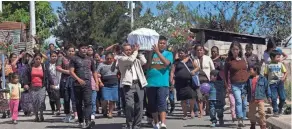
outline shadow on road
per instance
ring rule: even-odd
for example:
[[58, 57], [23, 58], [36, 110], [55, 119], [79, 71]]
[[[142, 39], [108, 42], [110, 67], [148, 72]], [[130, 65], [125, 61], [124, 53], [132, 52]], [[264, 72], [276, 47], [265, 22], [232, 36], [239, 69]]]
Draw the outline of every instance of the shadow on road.
[[123, 129], [123, 124], [119, 123], [112, 123], [108, 124], [97, 124], [91, 129]]
[[[216, 127], [220, 127], [229, 128], [237, 128], [237, 125], [235, 124], [225, 124], [222, 126], [216, 125]], [[183, 127], [208, 127], [209, 129], [210, 125], [187, 125]], [[249, 127], [251, 125], [249, 124], [245, 124], [245, 126]]]
[[71, 126], [73, 125], [69, 126], [70, 125], [66, 126], [46, 126], [45, 128], [58, 129], [62, 129], [71, 128], [69, 129], [74, 128], [80, 128], [77, 126]]

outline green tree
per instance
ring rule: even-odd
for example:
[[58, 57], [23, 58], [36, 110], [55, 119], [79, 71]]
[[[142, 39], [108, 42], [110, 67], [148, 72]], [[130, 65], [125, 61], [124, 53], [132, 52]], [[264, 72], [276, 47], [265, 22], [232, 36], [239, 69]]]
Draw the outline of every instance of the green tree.
[[[57, 24], [57, 17], [54, 13], [52, 8], [49, 2], [45, 1], [37, 1], [35, 2], [36, 20], [36, 28], [37, 34], [41, 42], [45, 39], [48, 38], [51, 34], [50, 28], [51, 28]], [[30, 25], [30, 19], [29, 6], [29, 2], [26, 1], [16, 2], [3, 1], [3, 11], [2, 15], [3, 21], [12, 21], [21, 22], [25, 23], [28, 28]]]
[[[120, 41], [127, 36], [127, 34], [131, 32], [130, 25], [130, 18], [124, 14], [130, 11], [127, 7], [127, 2], [108, 1], [106, 2], [102, 1], [86, 2], [88, 1], [78, 2], [71, 2], [73, 1], [67, 2], [63, 1], [62, 4], [63, 8], [59, 8], [57, 12], [58, 12], [60, 23], [53, 31], [54, 35], [64, 41], [64, 43], [71, 43], [76, 45], [81, 43], [106, 46]], [[135, 16], [139, 16], [141, 8], [135, 8], [134, 12]], [[139, 2], [135, 5], [139, 6]]]
[[135, 22], [135, 28], [142, 28], [140, 27], [149, 28], [155, 30], [161, 35], [163, 35], [169, 38], [170, 40], [169, 39], [170, 44], [181, 44], [187, 42], [188, 33], [188, 29], [191, 27], [194, 22], [189, 7], [183, 4], [183, 2], [180, 2], [176, 5], [174, 5], [174, 2], [170, 1], [168, 2], [159, 2], [156, 6], [158, 13], [155, 17], [153, 14], [150, 8], [147, 9], [144, 15], [138, 18]]
[[269, 1], [267, 2], [261, 2], [259, 6], [256, 14], [257, 20], [257, 24], [259, 29], [257, 34], [270, 36], [275, 37], [276, 41], [280, 44], [280, 41], [288, 37], [291, 33], [291, 1], [283, 1], [279, 2], [273, 1]]

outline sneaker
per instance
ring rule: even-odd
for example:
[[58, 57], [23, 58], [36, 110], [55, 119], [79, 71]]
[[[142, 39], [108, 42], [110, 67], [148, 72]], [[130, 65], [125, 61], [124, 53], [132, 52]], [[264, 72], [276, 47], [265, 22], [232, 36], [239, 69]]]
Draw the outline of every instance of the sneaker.
[[39, 119], [40, 117], [40, 122], [44, 122], [44, 117], [45, 116], [41, 115], [40, 115]]
[[7, 118], [6, 112], [4, 112], [2, 116], [2, 119]]
[[61, 115], [60, 111], [57, 111], [56, 114], [56, 116], [60, 116]]
[[66, 123], [70, 123], [72, 119], [71, 115], [66, 115], [66, 116], [63, 121]]
[[77, 116], [75, 116], [74, 119], [75, 122], [78, 122], [79, 121]]
[[94, 121], [89, 121], [91, 122], [85, 122], [85, 125], [84, 123], [82, 128], [85, 129], [92, 129], [90, 128], [94, 127], [95, 123]]
[[83, 127], [83, 123], [79, 123], [78, 126], [78, 128], [82, 128]]
[[213, 128], [214, 127], [216, 127], [216, 123], [213, 123], [209, 126]]
[[243, 120], [248, 120], [248, 118], [246, 117], [244, 117]]
[[222, 126], [224, 125], [224, 121], [223, 118], [220, 118], [219, 121], [219, 125]]
[[158, 124], [153, 124], [154, 129], [161, 129], [160, 126], [159, 122]]
[[160, 129], [167, 129], [166, 125], [163, 123], [160, 124]]
[[95, 119], [95, 115], [91, 115], [91, 120], [94, 120]]
[[275, 117], [279, 117], [279, 113], [277, 112], [276, 112], [272, 115]]
[[245, 127], [245, 126], [242, 119], [239, 119], [238, 122], [238, 127]]
[[15, 120], [13, 120], [13, 124], [17, 124], [17, 121]]
[[283, 114], [282, 109], [279, 109], [278, 114], [281, 115]]

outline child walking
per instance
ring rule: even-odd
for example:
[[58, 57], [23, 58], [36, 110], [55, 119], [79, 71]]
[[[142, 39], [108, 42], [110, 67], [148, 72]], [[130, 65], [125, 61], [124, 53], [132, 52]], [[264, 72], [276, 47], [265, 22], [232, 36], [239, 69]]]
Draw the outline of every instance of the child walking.
[[217, 120], [216, 117], [216, 113], [219, 120], [219, 124], [220, 126], [224, 125], [223, 116], [224, 118], [223, 111], [224, 113], [225, 99], [225, 90], [224, 83], [221, 79], [221, 81], [217, 80], [218, 74], [219, 76], [219, 71], [217, 70], [212, 70], [210, 74], [210, 80], [211, 80], [209, 84], [210, 84], [209, 98], [210, 114], [211, 122], [212, 122], [210, 126], [212, 127], [216, 127]]
[[13, 124], [17, 124], [18, 115], [19, 99], [20, 101], [21, 91], [21, 84], [19, 82], [19, 77], [16, 73], [12, 73], [9, 77], [9, 81], [10, 80], [8, 84], [10, 96], [10, 100], [9, 105], [11, 113], [12, 119]]
[[[257, 129], [255, 128], [257, 120], [256, 117], [256, 113], [258, 112], [260, 118], [259, 120], [259, 124], [261, 129], [266, 129], [266, 121], [265, 114], [265, 104], [264, 100], [267, 98], [271, 103], [271, 94], [269, 84], [267, 80], [264, 76], [260, 74], [261, 70], [261, 66], [257, 64], [253, 65], [255, 66], [249, 66], [250, 77], [247, 82], [247, 84], [245, 88], [247, 92], [247, 99], [249, 103], [249, 114], [248, 114], [251, 124], [251, 125], [250, 129]], [[258, 108], [258, 111], [255, 109]]]
[[[281, 113], [282, 115], [282, 109], [285, 103], [286, 98], [284, 86], [284, 82], [286, 79], [287, 75], [287, 71], [284, 65], [281, 61], [281, 54], [279, 51], [275, 50], [273, 50], [270, 54], [271, 61], [270, 64], [267, 64], [264, 71], [265, 76], [268, 78], [269, 85], [271, 92], [271, 96], [273, 111], [275, 117], [278, 117]], [[277, 103], [278, 95], [279, 97], [279, 106]]]

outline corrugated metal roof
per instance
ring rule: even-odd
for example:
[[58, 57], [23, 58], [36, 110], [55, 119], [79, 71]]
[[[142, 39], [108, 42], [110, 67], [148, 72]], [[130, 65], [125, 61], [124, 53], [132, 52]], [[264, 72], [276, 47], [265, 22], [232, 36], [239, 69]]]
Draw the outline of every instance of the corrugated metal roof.
[[26, 25], [24, 23], [20, 22], [4, 22], [0, 23], [0, 30], [9, 30], [22, 29], [22, 30], [26, 29]]

